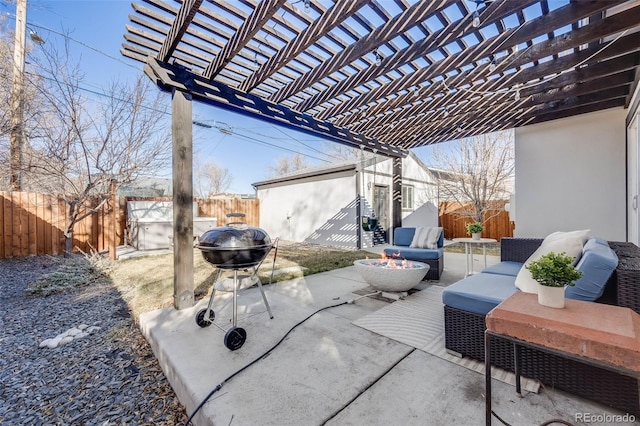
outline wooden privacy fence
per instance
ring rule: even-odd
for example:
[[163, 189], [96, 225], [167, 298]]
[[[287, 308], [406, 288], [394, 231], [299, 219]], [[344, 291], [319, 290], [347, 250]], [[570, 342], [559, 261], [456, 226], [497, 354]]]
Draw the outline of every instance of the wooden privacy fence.
[[[61, 255], [64, 251], [64, 230], [68, 221], [68, 207], [61, 196], [56, 195], [21, 192], [0, 192], [0, 258], [22, 257], [32, 255]], [[99, 251], [108, 250], [111, 236], [111, 206], [108, 202], [100, 210], [80, 221], [74, 228], [73, 249], [89, 252], [92, 248]], [[250, 225], [259, 227], [259, 199], [226, 198], [224, 199], [198, 199], [198, 216], [217, 217], [220, 225], [227, 223], [226, 213], [239, 212], [246, 214], [245, 221]], [[124, 245], [127, 213], [127, 200], [171, 201], [171, 198], [146, 198], [118, 197], [116, 211], [116, 245]], [[97, 199], [93, 205], [97, 206]]]
[[[496, 200], [494, 203], [494, 210], [483, 222], [485, 229], [482, 234], [482, 237], [495, 239], [499, 241], [503, 237], [513, 237], [514, 224], [509, 220], [509, 213], [504, 210], [504, 205], [509, 202], [506, 200]], [[444, 229], [445, 238], [450, 239], [455, 238], [468, 237], [466, 228], [466, 224], [472, 221], [471, 218], [458, 216], [455, 212], [461, 208], [460, 204], [451, 202], [440, 202], [439, 214], [440, 224]]]
[[[227, 221], [226, 214], [234, 212], [244, 213], [245, 217], [244, 221], [251, 226], [260, 226], [260, 203], [258, 199], [224, 198], [226, 199], [198, 199], [198, 215], [205, 217], [216, 217], [218, 220], [218, 225], [224, 225]], [[228, 220], [230, 221], [238, 221], [237, 220]]]
[[[32, 255], [56, 255], [64, 253], [64, 230], [68, 222], [69, 213], [68, 206], [61, 196], [56, 195], [21, 192], [0, 192], [0, 258], [21, 257]], [[111, 205], [106, 205], [97, 212], [78, 222], [74, 229], [74, 237], [73, 246], [85, 252], [90, 251], [92, 247], [98, 250], [103, 250], [108, 248], [111, 212]], [[124, 226], [123, 205], [121, 201], [116, 212], [117, 218], [116, 229], [121, 230]], [[98, 200], [92, 200], [93, 206], [98, 206]], [[123, 234], [120, 230], [119, 237]]]

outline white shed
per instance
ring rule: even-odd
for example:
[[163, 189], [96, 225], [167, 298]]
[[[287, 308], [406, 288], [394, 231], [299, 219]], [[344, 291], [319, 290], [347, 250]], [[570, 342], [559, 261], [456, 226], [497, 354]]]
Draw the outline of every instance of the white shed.
[[[272, 236], [291, 241], [305, 242], [351, 248], [366, 247], [385, 242], [390, 242], [392, 209], [392, 158], [368, 155], [365, 160], [355, 160], [319, 167], [308, 168], [272, 179], [254, 183], [260, 203], [260, 226]], [[430, 171], [413, 153], [402, 160], [402, 214], [403, 226], [438, 226], [437, 184]], [[375, 233], [362, 231], [360, 216], [372, 216], [373, 211], [379, 220], [379, 229]], [[361, 215], [357, 212], [359, 197], [363, 197], [363, 207]]]
[[[163, 249], [171, 247], [171, 243], [173, 236], [173, 203], [170, 201], [128, 201], [127, 206], [127, 224], [131, 245], [138, 250], [148, 250]], [[210, 229], [217, 226], [217, 218], [197, 216], [198, 209], [197, 202], [193, 202], [193, 232], [194, 238], [197, 238], [205, 232]]]

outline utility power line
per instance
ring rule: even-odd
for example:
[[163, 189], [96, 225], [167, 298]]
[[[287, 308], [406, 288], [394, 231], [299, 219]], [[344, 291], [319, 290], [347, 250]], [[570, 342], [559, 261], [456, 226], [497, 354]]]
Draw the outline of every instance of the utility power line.
[[[110, 59], [134, 69], [139, 72], [143, 72], [140, 68], [91, 45], [72, 37], [68, 34], [53, 29], [42, 25], [27, 21], [28, 25], [57, 35], [74, 42], [85, 48], [89, 49]], [[284, 147], [275, 143], [271, 143], [241, 134], [234, 130], [224, 129], [231, 132], [234, 135], [243, 138], [248, 141], [270, 147], [300, 155], [320, 161], [330, 163], [331, 161], [326, 159], [317, 157], [301, 151]], [[78, 90], [100, 97], [108, 97], [126, 103], [133, 104], [130, 100], [118, 98], [105, 94], [102, 87], [94, 84], [89, 84], [97, 89], [91, 89], [87, 87], [78, 86]], [[312, 151], [326, 156], [331, 158], [338, 159], [338, 157], [327, 154], [322, 151], [303, 142], [286, 133], [275, 125], [271, 125], [271, 127], [306, 148]], [[50, 81], [55, 81], [70, 86], [69, 83], [59, 81], [53, 78], [38, 74], [25, 72], [26, 74], [46, 79]], [[140, 107], [156, 112], [171, 116], [170, 112], [164, 111], [142, 104]], [[263, 137], [273, 139], [273, 136], [266, 135], [243, 128], [238, 128], [247, 132], [256, 134]], [[194, 120], [194, 124], [206, 128], [208, 125], [202, 121]], [[17, 15], [7, 12], [7, 16], [15, 17]], [[218, 131], [224, 132], [223, 129], [218, 128]], [[219, 145], [222, 140], [220, 140], [217, 145]]]

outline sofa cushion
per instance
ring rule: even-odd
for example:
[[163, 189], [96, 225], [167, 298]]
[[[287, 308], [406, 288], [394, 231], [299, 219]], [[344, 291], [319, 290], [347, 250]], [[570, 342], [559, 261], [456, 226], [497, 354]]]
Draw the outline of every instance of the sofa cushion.
[[414, 248], [419, 248], [436, 249], [438, 240], [442, 232], [443, 228], [439, 227], [416, 227], [415, 229], [414, 236], [411, 242], [409, 247]]
[[537, 250], [525, 261], [524, 266], [520, 270], [515, 281], [515, 286], [522, 291], [537, 294], [539, 284], [533, 279], [531, 273], [526, 267], [532, 262], [540, 259], [542, 256], [551, 252], [558, 253], [564, 253], [568, 256], [575, 258], [575, 265], [579, 260], [582, 253], [583, 247], [588, 238], [589, 230], [578, 230], [580, 231], [562, 232], [555, 232], [547, 236]]
[[503, 261], [488, 267], [483, 270], [482, 269], [482, 273], [486, 273], [502, 275], [506, 275], [516, 277], [524, 264], [520, 262], [510, 261]]
[[592, 237], [587, 241], [593, 241], [593, 243], [595, 243], [609, 247], [608, 241], [602, 238], [598, 237]]
[[408, 247], [393, 246], [384, 249], [385, 256], [392, 258], [399, 258], [412, 260], [416, 261], [440, 259], [443, 255], [443, 248], [433, 249], [410, 248]]
[[399, 246], [410, 246], [414, 236], [415, 232], [415, 227], [399, 227], [394, 229], [394, 237], [393, 244]]
[[[396, 246], [404, 246], [409, 247], [413, 240], [416, 228], [414, 227], [399, 227], [394, 229], [394, 237], [393, 244]], [[441, 232], [437, 241], [437, 248], [440, 248], [444, 246], [444, 232]]]
[[583, 276], [575, 282], [574, 286], [567, 286], [565, 289], [565, 298], [587, 301], [594, 301], [601, 297], [604, 291], [607, 282], [618, 264], [618, 259], [614, 251], [607, 245], [602, 244], [598, 239], [592, 238], [585, 244], [582, 256], [576, 268], [583, 272]]
[[496, 306], [518, 290], [514, 285], [514, 277], [506, 275], [480, 273], [463, 279], [445, 288], [442, 294], [442, 300], [445, 305], [462, 310], [482, 315], [486, 314]]

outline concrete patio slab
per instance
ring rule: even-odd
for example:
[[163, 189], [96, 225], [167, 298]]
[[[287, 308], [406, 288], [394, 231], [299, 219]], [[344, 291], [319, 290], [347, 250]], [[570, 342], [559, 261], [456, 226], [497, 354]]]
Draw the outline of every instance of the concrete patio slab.
[[[369, 389], [328, 422], [329, 425], [484, 425], [484, 376], [463, 368], [452, 368], [452, 364], [442, 359], [418, 350], [414, 350]], [[513, 386], [494, 380], [492, 384], [492, 409], [510, 424], [519, 426], [538, 425], [557, 417], [576, 424], [574, 413], [584, 413], [585, 403], [566, 394], [551, 391], [547, 393], [524, 393], [522, 398], [517, 396]], [[493, 424], [500, 424], [495, 418]]]
[[[221, 382], [256, 359], [282, 339], [282, 343], [270, 353], [226, 383], [200, 410], [194, 420], [197, 425], [277, 425], [343, 424], [348, 425], [399, 425], [484, 424], [484, 376], [404, 344], [353, 325], [352, 322], [385, 306], [387, 302], [367, 297], [317, 313], [283, 339], [289, 330], [318, 309], [358, 298], [353, 292], [367, 288], [353, 266], [267, 286], [265, 290], [274, 315], [270, 320], [257, 288], [245, 289], [238, 297], [238, 325], [247, 331], [247, 341], [238, 351], [229, 351], [223, 344], [224, 332], [214, 326], [199, 328], [195, 322], [195, 312], [205, 307], [208, 300], [203, 300], [194, 308], [178, 311], [171, 308], [142, 314], [140, 318], [141, 327], [177, 395], [189, 414]], [[494, 381], [494, 410], [512, 425], [534, 425], [557, 416], [573, 422], [576, 413], [616, 413], [609, 409], [572, 396], [546, 389], [540, 393], [518, 398], [513, 386]], [[231, 316], [231, 293], [215, 296], [216, 322], [228, 329]], [[445, 271], [439, 285], [445, 285], [457, 278], [460, 264], [464, 275], [464, 255], [447, 253]]]
[[[232, 417], [241, 424], [251, 424], [253, 420], [270, 413], [274, 421], [262, 424], [282, 424], [282, 414], [294, 424], [319, 423], [328, 414], [341, 409], [345, 396], [352, 398], [413, 348], [372, 333], [363, 333], [351, 326], [351, 320], [379, 308], [384, 302], [364, 298], [360, 303], [341, 306], [317, 314], [291, 334], [273, 354], [261, 361], [259, 366], [245, 372], [239, 384], [229, 383], [216, 401], [205, 406], [198, 417], [198, 424], [228, 423]], [[234, 372], [258, 357], [275, 344], [289, 329], [319, 308], [344, 302], [352, 289], [364, 286], [348, 278], [353, 273], [344, 271], [331, 275], [323, 284], [317, 278], [306, 282], [295, 281], [269, 287], [266, 292], [275, 317], [270, 320], [257, 288], [245, 290], [239, 296], [238, 325], [247, 331], [247, 340], [241, 349], [231, 352], [223, 344], [224, 332], [214, 326], [202, 329], [195, 324], [195, 313], [206, 306], [206, 300], [191, 309], [179, 311], [168, 309], [143, 314], [140, 321], [143, 333], [149, 340], [174, 389], [189, 412], [218, 384]], [[227, 329], [232, 315], [231, 294], [214, 298], [215, 320]], [[326, 391], [312, 397], [308, 392], [315, 392], [318, 387], [325, 387]], [[288, 407], [299, 407], [292, 411]]]

